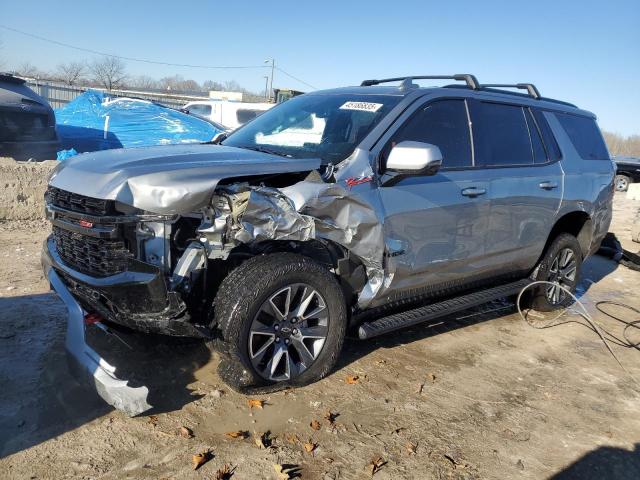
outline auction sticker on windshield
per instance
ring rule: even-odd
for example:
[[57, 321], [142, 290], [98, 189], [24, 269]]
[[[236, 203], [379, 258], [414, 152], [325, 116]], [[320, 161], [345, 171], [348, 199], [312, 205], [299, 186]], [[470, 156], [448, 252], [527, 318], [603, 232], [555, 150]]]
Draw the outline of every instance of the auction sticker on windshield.
[[339, 108], [342, 110], [352, 110], [372, 112], [376, 112], [384, 105], [379, 103], [361, 102], [353, 101], [349, 101], [345, 103]]

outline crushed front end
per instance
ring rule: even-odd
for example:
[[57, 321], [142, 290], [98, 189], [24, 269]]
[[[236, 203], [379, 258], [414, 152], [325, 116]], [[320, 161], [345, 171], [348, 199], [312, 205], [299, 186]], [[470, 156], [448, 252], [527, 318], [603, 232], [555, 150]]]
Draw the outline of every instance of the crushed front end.
[[[108, 328], [121, 326], [144, 332], [193, 337], [208, 337], [210, 333], [207, 327], [198, 323], [200, 302], [189, 302], [192, 284], [201, 272], [202, 260], [185, 265], [177, 258], [185, 253], [186, 248], [180, 248], [180, 228], [194, 223], [174, 216], [151, 215], [113, 201], [96, 199], [49, 187], [45, 197], [47, 216], [52, 225], [52, 233], [45, 242], [42, 253], [43, 269], [51, 284], [67, 307], [69, 313], [66, 346], [72, 360], [72, 366], [92, 378], [98, 392], [108, 403], [134, 416], [152, 407], [146, 402], [147, 387], [130, 388], [125, 381], [118, 379], [114, 367], [107, 362], [85, 341], [86, 317], [97, 318]], [[181, 277], [172, 277], [170, 273], [179, 263]], [[188, 255], [184, 257], [200, 259], [198, 255]]]

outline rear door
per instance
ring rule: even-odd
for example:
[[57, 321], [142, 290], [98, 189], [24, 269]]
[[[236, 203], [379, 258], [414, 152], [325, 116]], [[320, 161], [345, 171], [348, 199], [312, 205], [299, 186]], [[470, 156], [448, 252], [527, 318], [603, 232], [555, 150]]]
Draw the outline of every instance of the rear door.
[[466, 99], [437, 99], [420, 105], [390, 137], [380, 155], [383, 170], [385, 159], [393, 145], [406, 140], [428, 143], [439, 146], [444, 158], [442, 167], [435, 176], [415, 175], [394, 178], [391, 182], [383, 183], [379, 190], [385, 213], [385, 234], [387, 245], [387, 271], [392, 279], [389, 287], [391, 298], [423, 292], [430, 289], [461, 286], [482, 274], [484, 269], [485, 243], [490, 210], [489, 182], [484, 179], [482, 173], [473, 169], [471, 136]]
[[557, 150], [542, 142], [546, 124], [540, 125], [540, 118], [528, 107], [519, 105], [489, 101], [471, 100], [470, 107], [473, 129], [476, 167], [485, 171], [490, 184], [491, 213], [487, 231], [486, 254], [494, 266], [496, 277], [525, 272], [533, 268], [543, 249], [557, 216], [562, 198], [563, 186], [563, 173]]

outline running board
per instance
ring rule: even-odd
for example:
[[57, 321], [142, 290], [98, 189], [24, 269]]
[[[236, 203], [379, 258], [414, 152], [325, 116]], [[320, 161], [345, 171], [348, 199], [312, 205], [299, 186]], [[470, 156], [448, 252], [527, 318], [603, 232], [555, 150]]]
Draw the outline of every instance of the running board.
[[360, 339], [367, 339], [388, 333], [392, 331], [412, 326], [472, 307], [494, 300], [518, 293], [532, 281], [529, 279], [524, 279], [519, 281], [464, 295], [402, 312], [397, 313], [369, 322], [365, 322], [359, 327], [358, 334]]

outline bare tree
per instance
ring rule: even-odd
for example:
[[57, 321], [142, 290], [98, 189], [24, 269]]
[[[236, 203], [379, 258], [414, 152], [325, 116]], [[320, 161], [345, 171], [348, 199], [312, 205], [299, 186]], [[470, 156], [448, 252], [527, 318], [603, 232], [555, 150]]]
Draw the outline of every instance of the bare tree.
[[620, 156], [631, 156], [640, 157], [640, 135], [632, 135], [627, 137], [614, 133], [603, 131], [603, 136], [606, 142], [611, 155]]
[[224, 90], [227, 91], [237, 91], [244, 92], [245, 90], [238, 82], [234, 80], [229, 80], [231, 81], [225, 81], [224, 84]]
[[90, 69], [96, 82], [108, 90], [111, 90], [120, 86], [123, 84], [126, 78], [126, 65], [120, 58], [114, 57], [105, 57], [102, 59], [96, 60], [91, 64]]
[[58, 65], [56, 76], [63, 82], [68, 85], [76, 85], [83, 82], [82, 81], [87, 72], [88, 68], [86, 62], [70, 62]]
[[159, 82], [153, 78], [149, 76], [145, 75], [142, 75], [135, 77], [129, 82], [128, 82], [131, 87], [139, 88], [145, 90], [156, 89], [160, 88], [159, 86]]
[[161, 78], [159, 82], [161, 88], [166, 90], [177, 91], [200, 91], [201, 89], [200, 85], [195, 81], [190, 79], [186, 79], [180, 75], [173, 75], [173, 76]]
[[25, 77], [34, 78], [41, 76], [41, 72], [33, 65], [29, 62], [25, 62], [16, 69], [16, 73], [21, 76]]
[[225, 89], [224, 85], [218, 82], [210, 80], [206, 80], [202, 85], [202, 89], [205, 91], [222, 91]]

